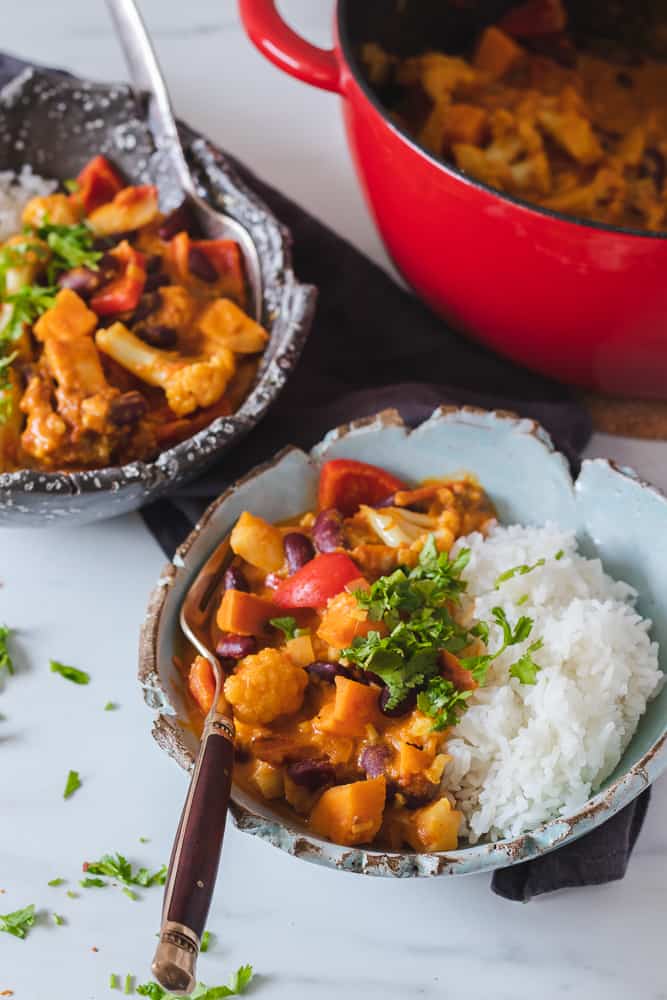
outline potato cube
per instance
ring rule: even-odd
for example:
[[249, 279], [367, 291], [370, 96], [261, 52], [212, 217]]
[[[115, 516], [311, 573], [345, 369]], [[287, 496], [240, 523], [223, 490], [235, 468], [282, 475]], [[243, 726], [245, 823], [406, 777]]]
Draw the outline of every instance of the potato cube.
[[232, 532], [230, 542], [232, 550], [249, 563], [268, 573], [277, 571], [283, 565], [284, 559], [283, 536], [279, 529], [262, 519], [246, 511], [241, 515]]
[[310, 822], [314, 831], [335, 843], [348, 846], [371, 842], [381, 827], [386, 795], [386, 786], [384, 776], [369, 780], [355, 782], [330, 788], [324, 792], [311, 813]]

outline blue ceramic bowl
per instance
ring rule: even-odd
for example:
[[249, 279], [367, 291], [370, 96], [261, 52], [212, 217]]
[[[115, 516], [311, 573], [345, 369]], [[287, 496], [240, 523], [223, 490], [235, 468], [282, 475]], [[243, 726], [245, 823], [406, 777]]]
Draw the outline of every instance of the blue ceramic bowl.
[[[171, 662], [178, 635], [178, 611], [186, 589], [205, 560], [245, 508], [270, 520], [283, 520], [315, 505], [319, 462], [330, 458], [345, 457], [379, 464], [408, 482], [472, 471], [491, 496], [502, 523], [542, 524], [549, 520], [576, 531], [582, 553], [600, 558], [611, 575], [626, 581], [639, 590], [639, 612], [653, 621], [653, 637], [662, 645], [661, 668], [667, 669], [667, 498], [626, 469], [620, 469], [603, 460], [585, 461], [576, 483], [572, 481], [565, 458], [555, 450], [548, 435], [536, 423], [507, 414], [444, 407], [411, 433], [393, 411], [332, 431], [309, 455], [289, 447], [271, 463], [254, 471], [215, 501], [165, 570], [153, 594], [141, 639], [140, 678], [147, 704], [158, 712], [153, 731], [158, 743], [186, 769], [192, 765], [198, 741], [188, 724], [182, 679]], [[528, 860], [573, 840], [595, 828], [639, 795], [667, 767], [667, 685], [650, 705], [622, 759], [601, 790], [576, 813], [549, 822], [515, 839], [474, 845], [445, 853], [390, 852], [338, 846], [313, 836], [305, 825], [277, 814], [268, 804], [235, 787], [231, 812], [237, 825], [298, 857], [343, 870], [376, 875], [411, 876], [457, 874], [488, 870]]]

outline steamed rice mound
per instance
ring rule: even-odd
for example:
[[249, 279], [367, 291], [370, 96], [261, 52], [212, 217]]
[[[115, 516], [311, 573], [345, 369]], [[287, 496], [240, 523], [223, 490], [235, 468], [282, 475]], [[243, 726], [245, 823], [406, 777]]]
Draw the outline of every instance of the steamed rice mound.
[[[535, 620], [531, 634], [524, 644], [507, 649], [490, 667], [486, 684], [474, 693], [446, 748], [453, 758], [446, 771], [445, 783], [466, 818], [463, 833], [473, 844], [481, 838], [495, 840], [518, 835], [550, 819], [577, 810], [615, 769], [649, 700], [657, 692], [664, 677], [658, 665], [658, 648], [649, 635], [650, 624], [634, 610], [635, 591], [629, 585], [610, 579], [598, 559], [587, 559], [577, 553], [574, 534], [549, 525], [543, 528], [495, 527], [486, 538], [477, 533], [460, 540], [453, 549], [471, 548], [471, 559], [463, 575], [469, 586], [463, 606], [463, 617], [492, 620], [492, 607], [501, 604], [512, 624], [523, 614]], [[540, 666], [535, 685], [526, 685], [509, 676], [509, 666], [538, 638], [545, 644], [533, 657]], [[533, 563], [545, 558], [545, 564], [495, 586], [499, 576], [512, 567]], [[500, 645], [499, 631], [494, 625], [489, 647]]]

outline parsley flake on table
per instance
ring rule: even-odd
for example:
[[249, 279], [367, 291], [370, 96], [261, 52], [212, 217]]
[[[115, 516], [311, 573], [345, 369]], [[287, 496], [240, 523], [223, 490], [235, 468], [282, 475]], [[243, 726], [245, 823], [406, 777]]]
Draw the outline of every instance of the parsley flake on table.
[[79, 685], [87, 685], [90, 681], [90, 675], [86, 672], [74, 667], [66, 665], [56, 660], [50, 660], [50, 668], [51, 672], [58, 674], [68, 680]]
[[113, 711], [117, 710], [118, 706], [115, 702], [111, 701], [109, 701], [105, 704], [104, 709], [104, 711]]
[[9, 675], [13, 675], [15, 671], [13, 661], [8, 646], [8, 640], [11, 634], [11, 630], [8, 626], [4, 625], [0, 627], [0, 674], [4, 669]]
[[57, 926], [62, 926], [65, 922], [64, 917], [54, 912], [52, 915], [54, 922]]
[[136, 901], [140, 898], [137, 893], [128, 887], [123, 887], [122, 891], [127, 897], [134, 901]]
[[87, 877], [79, 881], [79, 885], [83, 888], [96, 888], [107, 887], [108, 883], [103, 879], [95, 877]]
[[57, 887], [63, 884], [65, 880], [61, 877], [57, 877], [47, 882], [48, 886], [53, 887]]
[[22, 909], [0, 916], [0, 931], [8, 933], [20, 939], [24, 939], [35, 921], [35, 904], [30, 904]]
[[78, 789], [82, 787], [82, 783], [78, 772], [74, 770], [69, 770], [64, 792], [63, 793], [63, 798], [66, 799], [70, 798]]
[[209, 949], [212, 938], [211, 932], [205, 930], [202, 936], [200, 947], [200, 953], [206, 953]]
[[[188, 1000], [223, 1000], [228, 997], [242, 994], [253, 978], [253, 969], [251, 965], [245, 965], [238, 968], [231, 978], [229, 984], [217, 987], [207, 987], [204, 983], [199, 983]], [[136, 992], [141, 996], [147, 997], [151, 1000], [176, 1000], [175, 996], [166, 991], [156, 983], [152, 982], [137, 986]]]
[[134, 872], [132, 864], [122, 855], [117, 853], [113, 855], [105, 855], [98, 861], [86, 863], [85, 870], [88, 874], [106, 876], [110, 878], [114, 878], [126, 885], [134, 885], [146, 888], [156, 885], [165, 885], [167, 873], [167, 866], [163, 865], [159, 869], [152, 873], [145, 867], [139, 868]]

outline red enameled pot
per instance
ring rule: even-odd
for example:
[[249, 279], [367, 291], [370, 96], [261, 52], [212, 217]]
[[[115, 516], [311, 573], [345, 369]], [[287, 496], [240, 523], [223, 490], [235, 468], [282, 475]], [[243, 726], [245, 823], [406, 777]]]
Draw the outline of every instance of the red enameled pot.
[[348, 140], [365, 194], [390, 255], [408, 282], [427, 303], [453, 325], [518, 362], [565, 381], [614, 394], [667, 398], [667, 233], [649, 234], [572, 219], [525, 203], [495, 191], [438, 160], [395, 125], [364, 78], [356, 53], [358, 42], [379, 36], [355, 37], [355, 0], [339, 0], [336, 11], [334, 48], [326, 51], [305, 41], [283, 21], [273, 0], [239, 0], [242, 21], [252, 41], [276, 66], [308, 83], [341, 94]]

